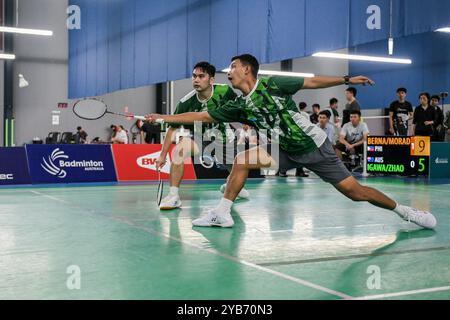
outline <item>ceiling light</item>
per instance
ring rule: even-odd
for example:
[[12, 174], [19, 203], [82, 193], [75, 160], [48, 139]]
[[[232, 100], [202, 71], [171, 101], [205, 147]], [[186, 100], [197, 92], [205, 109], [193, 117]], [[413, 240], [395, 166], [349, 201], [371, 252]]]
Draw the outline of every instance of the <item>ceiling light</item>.
[[412, 64], [412, 60], [410, 59], [404, 59], [384, 57], [375, 56], [355, 55], [335, 53], [325, 52], [319, 52], [314, 54], [313, 53], [313, 57], [318, 57], [329, 58], [349, 60], [365, 61], [376, 62], [392, 63], [405, 64]]

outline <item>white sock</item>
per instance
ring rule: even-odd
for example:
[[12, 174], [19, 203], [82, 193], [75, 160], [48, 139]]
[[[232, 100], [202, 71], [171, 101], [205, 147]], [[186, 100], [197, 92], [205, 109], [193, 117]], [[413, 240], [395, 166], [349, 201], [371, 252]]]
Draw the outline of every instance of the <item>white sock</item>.
[[405, 209], [408, 208], [404, 206], [397, 203], [396, 206], [393, 211], [402, 216], [406, 215], [405, 214]]
[[171, 186], [169, 191], [169, 195], [174, 196], [179, 196], [179, 188], [177, 187]]
[[229, 200], [225, 198], [222, 198], [219, 204], [215, 209], [214, 211], [218, 214], [221, 215], [226, 215], [230, 214], [232, 205], [233, 205], [233, 201]]

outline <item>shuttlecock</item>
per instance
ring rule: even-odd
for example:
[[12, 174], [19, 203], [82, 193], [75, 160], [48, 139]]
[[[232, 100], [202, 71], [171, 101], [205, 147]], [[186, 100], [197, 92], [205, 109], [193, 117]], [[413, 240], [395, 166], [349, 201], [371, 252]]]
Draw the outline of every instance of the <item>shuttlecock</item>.
[[20, 74], [18, 75], [19, 79], [19, 87], [22, 88], [29, 86], [29, 82], [26, 80], [22, 74]]

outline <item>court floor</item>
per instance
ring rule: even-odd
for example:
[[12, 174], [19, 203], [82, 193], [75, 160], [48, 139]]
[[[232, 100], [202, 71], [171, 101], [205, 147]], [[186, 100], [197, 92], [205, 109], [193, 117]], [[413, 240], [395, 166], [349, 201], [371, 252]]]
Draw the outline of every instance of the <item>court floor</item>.
[[160, 213], [155, 204], [156, 185], [132, 185], [0, 188], [0, 299], [356, 299], [450, 299], [450, 184], [428, 184], [422, 181], [391, 178], [373, 178], [366, 181], [368, 185], [378, 188], [404, 204], [431, 210], [439, 220], [436, 231], [423, 230], [399, 218], [391, 212], [373, 207], [369, 204], [354, 203], [340, 195], [330, 186], [317, 179], [275, 178], [247, 183], [252, 200], [236, 202], [232, 213], [237, 224], [231, 229], [192, 228], [191, 221], [201, 215], [203, 209], [215, 206], [221, 195], [218, 190], [221, 182], [186, 184], [181, 189], [183, 209]]

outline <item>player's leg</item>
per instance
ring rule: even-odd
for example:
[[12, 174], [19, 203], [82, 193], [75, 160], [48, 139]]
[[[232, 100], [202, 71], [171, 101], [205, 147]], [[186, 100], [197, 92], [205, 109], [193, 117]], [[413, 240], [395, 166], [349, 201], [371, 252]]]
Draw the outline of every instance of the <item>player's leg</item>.
[[275, 161], [263, 147], [256, 147], [240, 153], [236, 156], [231, 173], [228, 179], [227, 187], [224, 196], [217, 207], [207, 212], [206, 215], [193, 221], [193, 226], [212, 227], [210, 226], [231, 227], [235, 224], [230, 214], [233, 203], [244, 186], [250, 170], [277, 166]]
[[359, 202], [366, 201], [378, 207], [393, 211], [403, 218], [426, 228], [434, 228], [436, 224], [436, 220], [432, 214], [427, 212], [400, 205], [386, 195], [375, 189], [361, 185], [356, 179], [352, 177], [350, 173], [334, 153], [331, 144], [327, 141], [319, 149], [312, 153], [298, 158], [306, 167], [317, 174], [325, 181], [332, 184], [335, 188], [350, 199]]
[[194, 154], [198, 153], [199, 149], [196, 143], [192, 139], [188, 138], [183, 138], [177, 145], [174, 149], [172, 153], [172, 161], [170, 169], [170, 188], [168, 196], [162, 199], [160, 206], [160, 210], [169, 210], [181, 207], [181, 200], [179, 194], [179, 188], [184, 175], [184, 165], [185, 159], [189, 157]]
[[335, 185], [336, 189], [352, 200], [357, 202], [366, 201], [378, 207], [394, 211], [396, 213], [401, 217], [422, 227], [432, 229], [436, 226], [437, 222], [435, 218], [431, 213], [413, 208], [401, 205], [395, 202], [395, 201], [376, 189], [361, 185], [357, 180], [352, 177], [350, 177]]
[[[235, 158], [241, 150], [243, 152], [250, 149], [249, 145], [242, 146], [244, 145], [239, 145], [235, 143], [227, 143], [229, 144], [224, 144], [222, 149], [224, 153], [220, 154], [216, 154], [216, 158], [218, 162], [219, 166], [228, 171], [229, 175], [227, 178], [227, 182], [220, 187], [221, 194], [224, 194], [228, 184], [230, 175], [232, 170]], [[243, 187], [238, 195], [238, 198], [243, 199], [250, 199], [250, 193]]]

